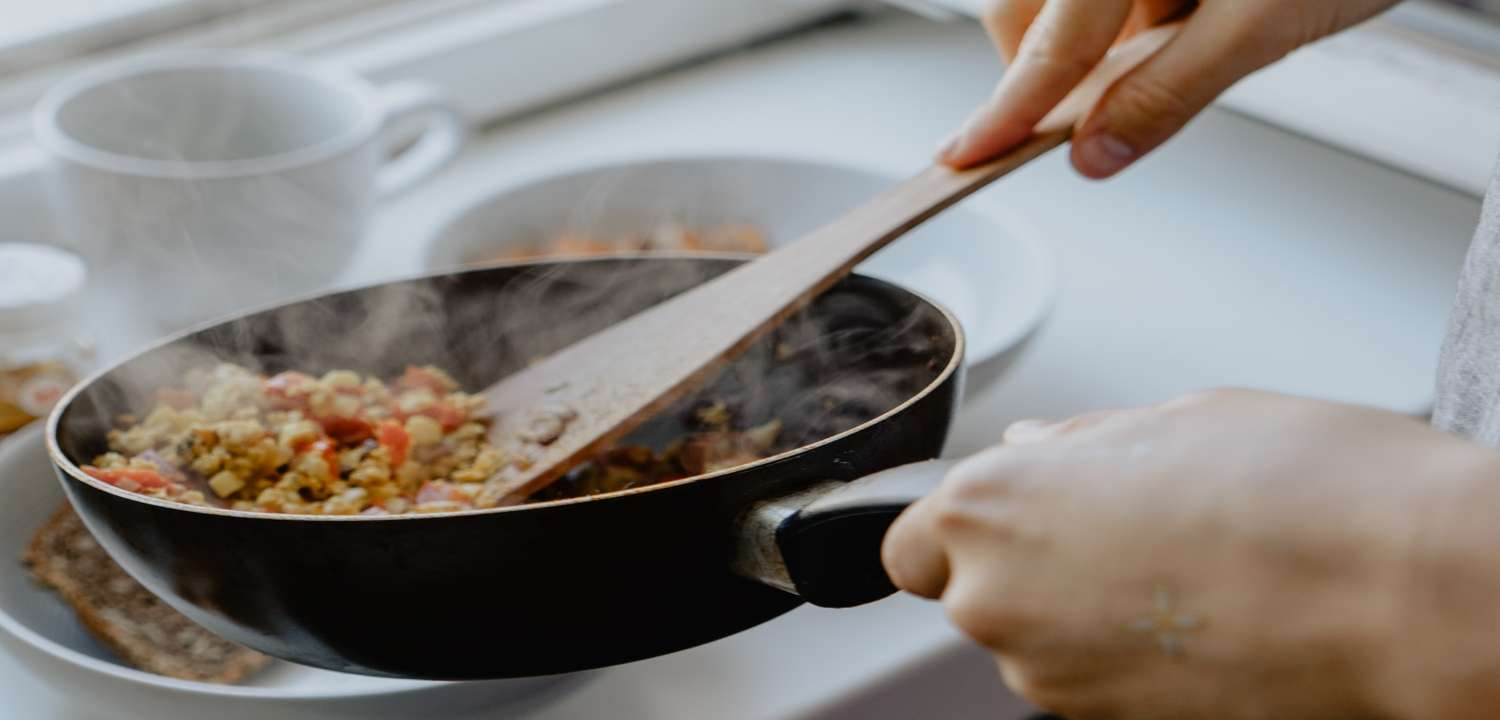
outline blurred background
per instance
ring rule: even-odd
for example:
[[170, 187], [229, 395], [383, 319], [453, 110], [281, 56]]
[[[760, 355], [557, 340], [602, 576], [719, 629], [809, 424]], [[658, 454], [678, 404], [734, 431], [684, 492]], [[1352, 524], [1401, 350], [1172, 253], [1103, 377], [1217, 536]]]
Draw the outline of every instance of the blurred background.
[[1500, 3], [1495, 0], [1445, 0], [1448, 2], [1461, 6], [1477, 10], [1492, 15], [1500, 11]]

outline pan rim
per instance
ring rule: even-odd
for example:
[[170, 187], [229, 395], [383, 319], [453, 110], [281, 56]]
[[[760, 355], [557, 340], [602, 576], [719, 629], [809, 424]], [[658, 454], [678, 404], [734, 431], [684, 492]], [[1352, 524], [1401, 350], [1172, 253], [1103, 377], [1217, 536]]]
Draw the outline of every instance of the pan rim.
[[624, 259], [729, 260], [747, 261], [757, 256], [749, 253], [701, 251], [628, 251], [584, 256], [516, 259], [435, 269], [414, 275], [316, 292], [271, 303], [200, 323], [157, 340], [96, 371], [73, 386], [57, 403], [46, 421], [46, 448], [51, 463], [73, 480], [103, 492], [129, 500], [166, 509], [228, 518], [274, 521], [361, 522], [402, 522], [429, 519], [487, 516], [502, 513], [548, 509], [607, 500], [673, 488], [747, 471], [753, 468], [794, 458], [871, 428], [929, 396], [953, 377], [962, 367], [967, 341], [961, 324], [947, 307], [922, 293], [890, 281], [856, 273], [849, 276], [902, 291], [936, 309], [953, 333], [954, 346], [944, 367], [931, 381], [896, 405], [881, 414], [841, 432], [750, 463], [656, 484], [598, 494], [491, 508], [476, 508], [441, 512], [388, 515], [321, 515], [240, 510], [192, 505], [126, 491], [87, 475], [62, 451], [57, 440], [60, 421], [78, 395], [121, 366], [208, 329], [252, 315], [337, 294], [360, 291], [382, 286], [501, 268]]

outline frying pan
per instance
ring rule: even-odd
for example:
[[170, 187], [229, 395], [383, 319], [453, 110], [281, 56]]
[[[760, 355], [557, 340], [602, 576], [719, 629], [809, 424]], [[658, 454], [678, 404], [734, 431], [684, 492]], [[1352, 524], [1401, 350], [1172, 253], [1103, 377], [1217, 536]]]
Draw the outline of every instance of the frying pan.
[[106, 435], [121, 413], [141, 412], [156, 388], [172, 385], [186, 368], [226, 360], [268, 371], [348, 368], [388, 378], [409, 364], [437, 364], [469, 388], [483, 387], [535, 358], [736, 266], [744, 257], [654, 255], [499, 265], [390, 283], [298, 301], [183, 333], [83, 381], [61, 401], [48, 422], [48, 449], [65, 492], [98, 540], [128, 572], [178, 610], [222, 636], [286, 660], [346, 672], [433, 679], [479, 679], [564, 673], [649, 658], [721, 638], [776, 617], [805, 601], [838, 608], [873, 601], [894, 591], [879, 562], [879, 542], [895, 516], [942, 475], [940, 454], [961, 390], [963, 336], [952, 315], [928, 300], [880, 280], [851, 275], [744, 354], [695, 397], [664, 410], [629, 440], [656, 445], [692, 431], [692, 407], [724, 399], [746, 423], [782, 418], [784, 449], [768, 458], [733, 469], [651, 486], [495, 509], [425, 515], [320, 517], [265, 514], [181, 505], [119, 490], [78, 470], [106, 447]]

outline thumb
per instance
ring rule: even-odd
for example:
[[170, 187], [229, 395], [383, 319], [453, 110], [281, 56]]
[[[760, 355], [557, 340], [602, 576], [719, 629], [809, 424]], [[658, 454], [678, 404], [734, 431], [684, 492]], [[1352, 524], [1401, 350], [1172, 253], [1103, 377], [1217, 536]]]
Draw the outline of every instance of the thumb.
[[1238, 15], [1238, 3], [1203, 4], [1186, 22], [1181, 32], [1152, 57], [1112, 85], [1081, 123], [1073, 141], [1072, 160], [1077, 170], [1088, 178], [1101, 179], [1114, 175], [1173, 136], [1210, 103], [1241, 78], [1285, 54], [1253, 36], [1253, 25]]

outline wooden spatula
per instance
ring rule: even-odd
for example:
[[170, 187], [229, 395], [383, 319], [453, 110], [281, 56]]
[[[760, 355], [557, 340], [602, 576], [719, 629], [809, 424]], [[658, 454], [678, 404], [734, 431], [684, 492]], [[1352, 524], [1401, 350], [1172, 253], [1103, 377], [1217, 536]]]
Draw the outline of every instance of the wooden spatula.
[[809, 235], [576, 343], [484, 390], [488, 406], [496, 415], [490, 437], [499, 447], [515, 446], [530, 459], [526, 468], [491, 479], [480, 498], [481, 505], [515, 503], [546, 486], [576, 462], [624, 435], [712, 374], [761, 336], [846, 275], [858, 263], [914, 227], [977, 190], [1066, 142], [1077, 122], [1113, 82], [1158, 50], [1178, 30], [1174, 24], [1143, 33], [1122, 44], [1040, 124], [1031, 138], [995, 160], [962, 172], [933, 166]]

